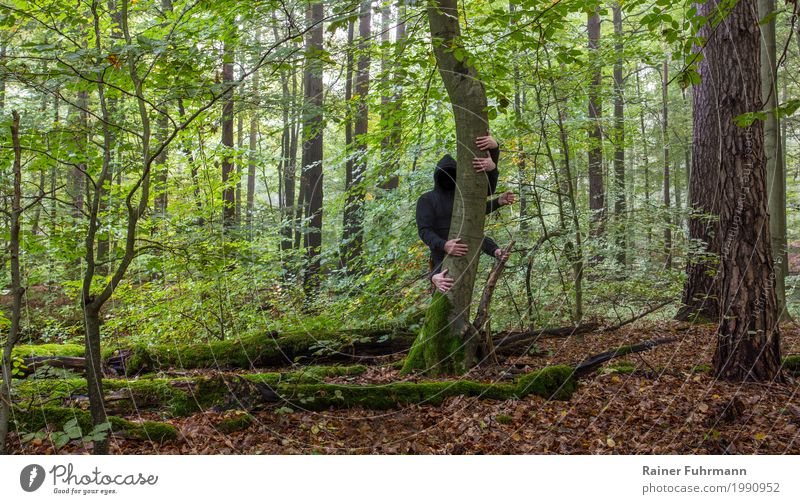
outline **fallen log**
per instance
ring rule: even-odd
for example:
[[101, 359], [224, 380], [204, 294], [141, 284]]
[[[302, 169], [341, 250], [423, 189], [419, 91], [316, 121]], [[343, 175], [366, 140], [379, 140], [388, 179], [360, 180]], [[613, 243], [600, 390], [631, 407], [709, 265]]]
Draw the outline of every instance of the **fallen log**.
[[679, 340], [676, 338], [662, 338], [664, 339], [652, 340], [632, 345], [627, 345], [592, 356], [586, 359], [577, 365], [574, 372], [576, 379], [596, 371], [602, 364], [615, 358], [630, 354], [649, 350], [657, 346], [674, 342]]
[[[119, 415], [137, 414], [144, 410], [156, 410], [178, 417], [209, 409], [220, 411], [235, 410], [251, 411], [277, 403], [286, 404], [295, 409], [318, 411], [333, 408], [361, 407], [380, 410], [409, 405], [427, 404], [438, 405], [447, 397], [464, 396], [500, 400], [517, 399], [532, 394], [555, 400], [568, 400], [577, 388], [572, 367], [560, 365], [548, 367], [522, 375], [514, 382], [485, 383], [466, 380], [412, 382], [406, 381], [383, 384], [358, 385], [292, 380], [287, 377], [277, 378], [271, 373], [245, 375], [222, 373], [178, 379], [151, 378], [131, 379], [104, 379], [103, 384], [106, 391], [106, 407], [111, 413]], [[82, 412], [87, 405], [85, 379], [35, 380], [17, 389], [18, 400], [31, 411], [42, 408], [57, 408]]]
[[82, 357], [60, 356], [44, 356], [40, 357], [28, 357], [23, 359], [23, 365], [18, 368], [18, 376], [23, 378], [35, 373], [37, 369], [42, 369], [46, 367], [69, 370], [74, 372], [83, 373], [85, 365], [85, 359]]
[[269, 335], [242, 338], [236, 340], [214, 341], [204, 345], [167, 345], [139, 346], [119, 351], [109, 357], [104, 364], [116, 371], [121, 376], [131, 376], [145, 372], [172, 368], [189, 369], [216, 369], [220, 370], [283, 366], [300, 362], [350, 362], [371, 361], [374, 357], [397, 354], [408, 351], [416, 335], [407, 331], [396, 331], [378, 336], [354, 336], [350, 334], [302, 334], [280, 337]]
[[672, 301], [665, 301], [638, 314], [626, 320], [610, 326], [604, 326], [596, 322], [587, 323], [576, 326], [569, 326], [550, 328], [535, 329], [524, 331], [504, 331], [494, 334], [495, 346], [497, 349], [504, 347], [504, 353], [510, 353], [509, 347], [524, 343], [532, 343], [540, 339], [547, 338], [567, 338], [572, 336], [594, 332], [613, 332], [650, 314], [672, 303]]

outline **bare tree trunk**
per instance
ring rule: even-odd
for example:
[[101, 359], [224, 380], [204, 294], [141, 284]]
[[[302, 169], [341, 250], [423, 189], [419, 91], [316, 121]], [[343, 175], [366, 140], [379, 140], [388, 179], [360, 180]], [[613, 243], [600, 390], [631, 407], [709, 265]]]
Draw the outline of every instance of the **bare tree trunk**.
[[[648, 137], [646, 133], [644, 117], [644, 104], [640, 81], [639, 73], [637, 70], [636, 75], [637, 94], [642, 102], [640, 109], [640, 125], [642, 148], [642, 163], [644, 167], [644, 184], [645, 210], [644, 215], [647, 216], [651, 210], [650, 201], [650, 187], [649, 170], [648, 147]], [[647, 225], [646, 250], [650, 251], [650, 245], [652, 238], [652, 233], [651, 226]]]
[[366, 189], [364, 182], [367, 166], [367, 152], [368, 114], [367, 97], [369, 89], [370, 67], [369, 41], [371, 34], [371, 0], [366, 0], [361, 3], [359, 19], [359, 40], [357, 45], [358, 55], [357, 71], [355, 77], [354, 90], [358, 98], [354, 124], [354, 159], [351, 176], [346, 180], [346, 199], [344, 211], [342, 254], [343, 264], [349, 274], [354, 274], [360, 270], [359, 264], [363, 247], [363, 222], [365, 193]]
[[234, 168], [233, 158], [234, 136], [233, 116], [234, 108], [234, 90], [232, 84], [234, 80], [234, 49], [231, 41], [226, 39], [223, 45], [223, 57], [222, 74], [223, 82], [230, 87], [226, 87], [226, 97], [223, 105], [221, 121], [222, 133], [222, 142], [224, 153], [222, 162], [223, 202], [223, 227], [228, 228], [235, 226], [235, 187], [231, 180]]
[[615, 189], [614, 194], [615, 198], [614, 211], [617, 254], [616, 259], [619, 264], [624, 266], [626, 262], [626, 192], [625, 169], [625, 121], [624, 114], [623, 47], [623, 40], [621, 6], [617, 3], [612, 8], [614, 29], [616, 58], [613, 71], [615, 92], [614, 97], [614, 163]]
[[666, 58], [662, 65], [662, 131], [664, 164], [663, 181], [663, 201], [665, 210], [664, 235], [664, 251], [666, 256], [665, 265], [665, 269], [671, 269], [672, 265], [672, 243], [670, 209], [670, 176], [669, 145], [668, 118], [668, 66]]
[[22, 184], [21, 167], [21, 149], [19, 135], [19, 115], [15, 109], [12, 114], [11, 134], [14, 154], [13, 169], [13, 186], [10, 221], [10, 260], [12, 305], [10, 330], [3, 349], [2, 364], [2, 384], [0, 384], [0, 454], [6, 454], [6, 441], [10, 419], [11, 403], [11, 391], [12, 369], [11, 356], [13, 348], [19, 340], [21, 332], [20, 328], [23, 293], [20, 264], [20, 237], [22, 208], [21, 203], [21, 188]]
[[[307, 303], [316, 296], [320, 283], [320, 257], [322, 241], [323, 194], [323, 103], [322, 60], [315, 54], [306, 58], [305, 64], [303, 144], [302, 167], [304, 187], [304, 205], [306, 209], [306, 216], [309, 220], [307, 229], [304, 235], [304, 244], [307, 262], [304, 274], [303, 285]], [[314, 25], [307, 36], [306, 41], [307, 53], [316, 53], [322, 50], [324, 5], [321, 1], [310, 4], [306, 12], [306, 22], [308, 26]]]
[[244, 137], [243, 115], [241, 111], [237, 115], [237, 153], [235, 157], [236, 163], [236, 171], [237, 175], [235, 189], [235, 220], [238, 226], [242, 221], [242, 190], [241, 192], [244, 171], [243, 169], [244, 157], [242, 156], [242, 152]]
[[[788, 273], [786, 202], [786, 187], [784, 158], [781, 137], [780, 120], [777, 115], [771, 112], [778, 104], [777, 70], [776, 59], [776, 21], [774, 15], [769, 21], [760, 25], [763, 40], [760, 53], [761, 59], [762, 105], [767, 115], [764, 125], [764, 144], [766, 159], [767, 187], [771, 244], [775, 267], [775, 290], [779, 313], [783, 314], [785, 307], [785, 278]], [[775, 0], [758, 0], [759, 18], [762, 19], [775, 10]]]
[[[383, 166], [380, 167], [384, 174], [379, 186], [385, 190], [392, 190], [397, 188], [399, 184], [399, 176], [396, 172], [398, 166], [400, 139], [402, 131], [402, 123], [399, 117], [403, 106], [403, 94], [401, 69], [402, 65], [399, 60], [403, 53], [407, 42], [406, 38], [405, 21], [406, 9], [404, 0], [399, 0], [398, 4], [397, 23], [395, 30], [395, 59], [393, 63], [396, 69], [392, 78], [392, 86], [396, 89], [393, 96], [385, 95], [382, 99], [382, 114], [381, 123], [385, 125], [388, 130], [388, 134], [383, 140], [381, 148], [383, 155]], [[391, 12], [388, 3], [382, 12], [383, 28], [385, 32], [383, 41], [388, 42]], [[389, 65], [388, 58], [382, 62], [382, 72], [385, 79], [389, 79]]]
[[[246, 212], [245, 220], [249, 235], [252, 240], [253, 223], [253, 219], [255, 207], [256, 163], [256, 157], [258, 134], [258, 110], [260, 110], [260, 71], [255, 71], [253, 75], [252, 85], [253, 109], [250, 116], [249, 133], [249, 149], [247, 179]], [[260, 33], [257, 28], [255, 35], [255, 41], [256, 47], [260, 47]]]
[[604, 235], [605, 219], [605, 195], [603, 177], [603, 138], [601, 126], [602, 108], [600, 96], [600, 91], [602, 74], [600, 64], [599, 50], [600, 30], [601, 23], [598, 9], [588, 16], [588, 45], [592, 60], [592, 78], [589, 88], [589, 96], [588, 115], [590, 123], [588, 155], [589, 185], [589, 206], [592, 213], [591, 219], [592, 225], [591, 234], [596, 237]]
[[[713, 361], [716, 378], [738, 381], [782, 381], [780, 342], [777, 305], [774, 287], [774, 270], [770, 247], [769, 220], [766, 197], [766, 176], [762, 121], [756, 121], [745, 127], [738, 127], [733, 119], [741, 114], [760, 109], [761, 101], [759, 26], [755, 0], [742, 0], [734, 6], [718, 28], [722, 34], [709, 39], [700, 68], [702, 83], [696, 91], [698, 107], [695, 135], [705, 129], [717, 133], [720, 143], [719, 157], [712, 167], [720, 173], [719, 188], [721, 198], [719, 234], [722, 238], [720, 269], [720, 307], [721, 315]], [[722, 0], [711, 0], [697, 10], [702, 15], [711, 15]], [[737, 68], [737, 79], [725, 78], [732, 68]]]
[[440, 0], [428, 2], [428, 14], [434, 51], [440, 73], [452, 105], [456, 128], [457, 152], [457, 190], [459, 197], [454, 199], [449, 239], [460, 237], [469, 249], [464, 257], [445, 256], [442, 267], [455, 281], [453, 287], [445, 294], [435, 293], [427, 312], [424, 327], [411, 349], [404, 365], [403, 372], [418, 370], [428, 374], [463, 373], [475, 363], [480, 338], [469, 320], [473, 289], [484, 232], [486, 198], [488, 185], [486, 176], [470, 169], [474, 157], [483, 154], [475, 150], [475, 138], [485, 134], [488, 129], [487, 102], [485, 90], [466, 53], [462, 58], [456, 58], [457, 51], [465, 51], [462, 45], [457, 0]]
[[[693, 143], [689, 193], [691, 198], [687, 205], [689, 212], [689, 239], [705, 243], [705, 250], [688, 258], [686, 269], [687, 278], [684, 284], [681, 307], [674, 317], [679, 320], [716, 320], [719, 316], [720, 295], [716, 261], [708, 257], [720, 254], [719, 224], [717, 220], [720, 212], [719, 171], [724, 162], [720, 154], [723, 150], [722, 139], [725, 132], [717, 107], [724, 109], [728, 117], [729, 106], [710, 94], [711, 88], [702, 93], [700, 88], [694, 88], [693, 93]], [[699, 72], [705, 85], [721, 87], [731, 69], [721, 68], [718, 62], [712, 65], [705, 59], [699, 63]], [[712, 6], [715, 2], [695, 5], [701, 15], [708, 15], [714, 12]], [[710, 25], [700, 28], [697, 36], [709, 38], [712, 32]], [[718, 45], [712, 45], [713, 50], [717, 53], [721, 50]], [[723, 30], [727, 24], [716, 29]]]

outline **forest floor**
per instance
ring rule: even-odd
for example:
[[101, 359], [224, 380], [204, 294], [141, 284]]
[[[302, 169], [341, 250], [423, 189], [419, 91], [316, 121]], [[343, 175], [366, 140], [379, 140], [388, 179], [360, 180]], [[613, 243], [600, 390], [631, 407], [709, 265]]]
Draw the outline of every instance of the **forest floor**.
[[[800, 379], [785, 372], [786, 383], [754, 384], [727, 383], [715, 380], [709, 368], [713, 352], [713, 327], [651, 322], [625, 326], [615, 332], [587, 334], [568, 338], [540, 340], [531, 355], [504, 359], [500, 365], [475, 369], [467, 378], [486, 382], [502, 378], [509, 368], [527, 371], [554, 364], [576, 364], [585, 358], [618, 346], [671, 336], [679, 341], [644, 352], [620, 357], [593, 374], [580, 379], [578, 390], [569, 401], [548, 400], [532, 395], [516, 400], [499, 401], [464, 397], [449, 397], [440, 405], [412, 405], [386, 411], [356, 408], [311, 412], [294, 403], [291, 408], [279, 405], [252, 413], [255, 422], [240, 432], [222, 433], [215, 426], [232, 413], [208, 410], [187, 417], [166, 419], [156, 411], [128, 419], [167, 421], [180, 431], [177, 440], [156, 443], [113, 437], [110, 452], [120, 454], [286, 454], [309, 453], [338, 454], [709, 454], [800, 454]], [[379, 361], [357, 376], [327, 378], [332, 383], [371, 384], [408, 380], [393, 367]], [[14, 453], [89, 453], [91, 446], [75, 440], [57, 451], [47, 440], [21, 444], [17, 435], [12, 433], [10, 443]], [[800, 353], [800, 327], [790, 323], [782, 329], [782, 354]]]

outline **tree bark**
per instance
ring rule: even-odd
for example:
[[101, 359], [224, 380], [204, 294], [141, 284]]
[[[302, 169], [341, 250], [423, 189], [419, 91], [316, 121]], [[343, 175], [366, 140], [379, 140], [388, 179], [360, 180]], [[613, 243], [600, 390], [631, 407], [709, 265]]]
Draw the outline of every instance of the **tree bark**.
[[623, 68], [624, 50], [623, 40], [621, 6], [617, 3], [612, 8], [614, 29], [616, 58], [613, 71], [614, 85], [614, 163], [615, 189], [614, 194], [615, 198], [614, 211], [617, 254], [616, 259], [619, 264], [623, 266], [626, 264], [626, 192], [625, 169], [625, 133]]
[[[397, 24], [395, 28], [395, 42], [394, 61], [390, 64], [387, 56], [382, 62], [383, 79], [390, 80], [389, 66], [394, 65], [396, 70], [391, 78], [391, 86], [384, 84], [385, 94], [382, 98], [382, 110], [381, 123], [388, 131], [382, 142], [382, 169], [383, 175], [379, 186], [385, 190], [393, 190], [399, 186], [399, 176], [397, 171], [402, 128], [401, 115], [403, 106], [402, 65], [400, 58], [403, 53], [407, 42], [406, 37], [405, 21], [406, 9], [404, 0], [398, 2]], [[384, 33], [382, 41], [388, 43], [389, 39], [389, 27], [391, 20], [391, 11], [388, 3], [382, 12], [382, 18]], [[394, 95], [388, 95], [388, 87], [394, 88]]]
[[[729, 107], [711, 94], [710, 88], [703, 93], [699, 87], [693, 90], [693, 143], [688, 208], [689, 212], [689, 240], [702, 242], [705, 249], [688, 257], [686, 268], [687, 277], [683, 289], [681, 307], [674, 318], [681, 320], [701, 320], [716, 321], [719, 316], [719, 290], [716, 257], [720, 252], [719, 223], [720, 202], [719, 171], [724, 161], [723, 147], [721, 143], [722, 135], [731, 129]], [[711, 64], [706, 57], [698, 64], [698, 71], [704, 85], [721, 87], [731, 69], [720, 66], [719, 61], [724, 58], [720, 44], [709, 44], [704, 51], [709, 49], [715, 53], [715, 61]], [[700, 15], [711, 15], [713, 10], [709, 3], [695, 4]], [[707, 39], [712, 35], [712, 27], [708, 24], [700, 28], [697, 36]], [[728, 123], [724, 123], [720, 115], [724, 109]]]
[[[258, 111], [260, 108], [260, 71], [255, 71], [253, 75], [252, 86], [253, 111], [251, 111], [249, 127], [249, 144], [247, 176], [247, 185], [245, 219], [248, 234], [252, 240], [253, 222], [255, 203], [256, 169], [257, 156], [256, 158], [258, 135]], [[257, 47], [260, 47], [260, 33], [257, 28], [255, 35], [255, 42]]]
[[354, 274], [360, 269], [358, 265], [363, 247], [363, 221], [365, 190], [364, 179], [367, 167], [367, 153], [366, 136], [368, 132], [368, 114], [367, 97], [369, 89], [370, 66], [371, 6], [371, 0], [366, 0], [361, 3], [359, 19], [359, 37], [357, 47], [358, 58], [354, 86], [354, 91], [358, 99], [355, 113], [353, 145], [354, 143], [352, 169], [346, 181], [346, 199], [344, 211], [342, 254], [342, 262], [348, 274]]
[[[759, 26], [755, 0], [743, 0], [736, 4], [718, 28], [720, 32], [708, 42], [705, 53], [706, 73], [701, 73], [702, 83], [696, 92], [700, 106], [695, 134], [717, 127], [720, 143], [719, 158], [712, 168], [720, 173], [719, 192], [721, 196], [719, 234], [723, 240], [720, 252], [720, 306], [721, 316], [713, 362], [716, 378], [737, 381], [782, 381], [777, 303], [774, 287], [774, 270], [770, 246], [769, 219], [766, 198], [766, 171], [763, 141], [763, 125], [759, 120], [745, 127], [738, 127], [733, 121], [738, 115], [761, 109]], [[716, 8], [720, 0], [711, 0], [703, 7]], [[737, 68], [736, 78], [728, 77], [731, 68]]]
[[462, 45], [457, 0], [429, 0], [428, 15], [434, 52], [442, 79], [450, 99], [455, 120], [457, 147], [457, 196], [454, 200], [449, 239], [461, 238], [468, 248], [468, 253], [462, 257], [446, 256], [442, 267], [455, 281], [453, 287], [445, 294], [435, 293], [427, 312], [423, 329], [414, 344], [404, 365], [403, 372], [418, 370], [426, 374], [464, 373], [475, 363], [479, 338], [469, 318], [473, 289], [484, 232], [485, 210], [488, 184], [486, 175], [471, 169], [473, 157], [484, 155], [475, 148], [475, 138], [488, 132], [487, 100], [484, 86], [470, 60], [471, 56]]
[[[767, 190], [772, 254], [775, 264], [775, 289], [779, 313], [783, 314], [785, 307], [785, 278], [788, 274], [786, 202], [786, 191], [785, 168], [781, 135], [780, 120], [776, 114], [771, 112], [778, 104], [777, 70], [776, 57], [776, 21], [774, 15], [769, 21], [759, 26], [763, 40], [760, 46], [761, 66], [762, 99], [763, 109], [767, 115], [764, 125], [764, 146], [766, 158]], [[761, 20], [775, 10], [775, 0], [758, 0], [758, 15]]]
[[668, 120], [668, 64], [666, 58], [662, 64], [662, 130], [663, 152], [663, 200], [665, 212], [664, 231], [664, 252], [666, 257], [664, 265], [666, 269], [672, 269], [672, 240], [670, 210], [670, 158]]
[[20, 263], [20, 239], [22, 207], [21, 202], [22, 189], [21, 158], [21, 148], [19, 136], [19, 127], [20, 117], [16, 110], [12, 110], [12, 116], [11, 133], [14, 156], [13, 165], [13, 183], [10, 222], [10, 259], [12, 304], [10, 326], [9, 332], [3, 349], [2, 362], [2, 384], [0, 384], [0, 454], [6, 454], [6, 440], [10, 416], [12, 368], [11, 356], [13, 348], [20, 338], [20, 328], [23, 293]]
[[224, 228], [232, 228], [235, 224], [235, 187], [232, 180], [234, 165], [233, 159], [234, 135], [234, 90], [232, 84], [234, 80], [234, 49], [231, 41], [226, 39], [223, 44], [223, 55], [222, 74], [223, 82], [226, 86], [225, 97], [222, 108], [221, 129], [223, 151], [222, 170], [223, 194], [222, 202], [223, 206], [222, 215]]
[[306, 265], [303, 281], [306, 305], [316, 296], [320, 283], [320, 257], [322, 241], [323, 194], [323, 102], [322, 61], [317, 53], [322, 50], [324, 5], [321, 1], [310, 4], [306, 12], [307, 26], [314, 25], [306, 37], [306, 54], [304, 76], [304, 108], [302, 169], [305, 185], [304, 205], [306, 209], [306, 217], [309, 221], [304, 237], [304, 245], [306, 252]]
[[588, 166], [589, 174], [589, 205], [591, 213], [592, 236], [598, 237], [604, 235], [605, 219], [605, 197], [603, 177], [603, 138], [601, 126], [602, 109], [600, 92], [602, 73], [600, 64], [599, 45], [601, 23], [599, 13], [599, 7], [594, 12], [588, 16], [588, 44], [592, 66], [591, 80], [589, 88], [589, 102], [588, 106], [589, 128]]

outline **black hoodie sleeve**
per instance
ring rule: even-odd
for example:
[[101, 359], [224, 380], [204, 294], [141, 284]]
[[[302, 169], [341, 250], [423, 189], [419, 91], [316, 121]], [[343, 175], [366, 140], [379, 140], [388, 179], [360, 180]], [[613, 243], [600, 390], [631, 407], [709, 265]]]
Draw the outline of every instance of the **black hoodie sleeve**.
[[434, 230], [435, 215], [433, 205], [426, 193], [418, 199], [416, 209], [416, 222], [419, 236], [426, 245], [432, 250], [444, 252], [445, 240], [438, 236]]
[[500, 152], [499, 147], [494, 149], [490, 149], [489, 153], [492, 159], [496, 166], [496, 168], [488, 173], [487, 175], [489, 183], [489, 195], [494, 194], [497, 186], [499, 175], [499, 154]]
[[488, 255], [493, 257], [496, 250], [500, 248], [494, 241], [493, 239], [487, 236], [484, 236], [481, 247], [483, 252]]
[[497, 210], [503, 206], [499, 203], [499, 197], [497, 197], [487, 201], [486, 206], [486, 210], [485, 212], [487, 215]]

